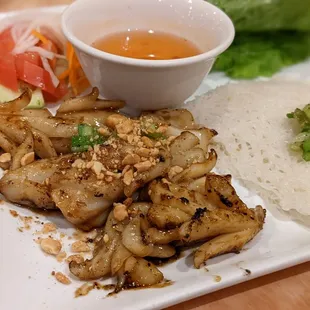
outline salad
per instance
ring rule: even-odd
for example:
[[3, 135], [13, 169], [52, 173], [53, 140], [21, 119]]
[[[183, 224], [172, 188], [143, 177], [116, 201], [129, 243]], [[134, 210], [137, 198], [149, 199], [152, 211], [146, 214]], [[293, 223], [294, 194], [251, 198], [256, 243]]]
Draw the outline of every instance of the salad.
[[310, 104], [308, 104], [302, 109], [298, 109], [300, 108], [295, 109], [295, 111], [287, 114], [288, 119], [293, 119], [297, 120], [298, 123], [300, 128], [300, 133], [296, 136], [294, 140], [290, 145], [291, 150], [299, 152], [301, 151], [302, 153], [302, 158], [306, 161], [310, 161]]
[[31, 92], [33, 99], [30, 103], [32, 108], [41, 108], [45, 102], [56, 102], [65, 97], [73, 95], [78, 95], [89, 87], [89, 83], [83, 71], [72, 46], [69, 42], [64, 42], [62, 36], [51, 27], [43, 24], [42, 22], [35, 21], [33, 22], [21, 22], [8, 25], [0, 31], [0, 102], [11, 100], [19, 96], [25, 90]]

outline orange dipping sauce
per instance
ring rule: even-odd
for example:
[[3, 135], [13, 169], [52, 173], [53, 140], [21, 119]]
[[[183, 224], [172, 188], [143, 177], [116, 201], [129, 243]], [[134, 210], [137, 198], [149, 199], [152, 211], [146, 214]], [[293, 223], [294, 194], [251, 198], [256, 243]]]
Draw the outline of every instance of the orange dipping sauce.
[[167, 60], [185, 58], [195, 56], [202, 53], [196, 45], [184, 38], [171, 34], [159, 31], [145, 30], [133, 30], [110, 34], [102, 38], [95, 41], [92, 45], [95, 48], [108, 53], [131, 58], [151, 60]]

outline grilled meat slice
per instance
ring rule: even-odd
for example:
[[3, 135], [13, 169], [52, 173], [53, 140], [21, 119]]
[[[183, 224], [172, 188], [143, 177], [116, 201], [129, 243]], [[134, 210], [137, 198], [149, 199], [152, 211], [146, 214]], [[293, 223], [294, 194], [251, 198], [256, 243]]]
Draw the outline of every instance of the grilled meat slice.
[[[124, 194], [124, 185], [120, 177], [122, 169], [121, 161], [132, 148], [121, 141], [117, 141], [122, 144], [117, 153], [111, 145], [103, 146], [98, 150], [103, 153], [95, 160], [93, 160], [95, 152], [91, 151], [80, 154], [71, 154], [49, 159], [40, 160], [28, 165], [7, 173], [3, 177], [0, 181], [0, 191], [8, 200], [21, 205], [46, 209], [59, 208], [68, 220], [81, 228], [86, 229], [102, 225], [105, 221], [109, 211], [109, 207], [116, 201], [122, 198]], [[106, 170], [113, 171], [121, 171], [118, 173], [111, 173], [112, 175], [104, 175], [104, 171], [100, 172], [97, 168], [103, 167], [103, 162]], [[89, 163], [89, 168], [85, 167]]]

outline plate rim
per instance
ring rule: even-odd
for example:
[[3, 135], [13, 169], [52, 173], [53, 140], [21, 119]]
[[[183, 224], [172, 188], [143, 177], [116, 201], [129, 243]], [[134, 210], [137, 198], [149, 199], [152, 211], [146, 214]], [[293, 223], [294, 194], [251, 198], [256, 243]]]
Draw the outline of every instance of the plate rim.
[[[220, 282], [217, 286], [207, 287], [201, 286], [199, 280], [196, 285], [192, 286], [191, 290], [184, 294], [174, 294], [170, 292], [163, 299], [151, 300], [150, 299], [145, 308], [141, 304], [137, 304], [135, 309], [145, 310], [148, 309], [160, 309], [181, 303], [228, 287], [230, 287], [251, 280], [285, 269], [310, 261], [310, 248], [302, 247], [298, 253], [292, 252], [288, 255], [283, 256], [280, 258], [271, 258], [269, 266], [261, 265], [262, 267], [255, 268], [255, 274], [246, 277], [242, 275], [236, 277], [228, 281], [222, 283]], [[17, 17], [24, 14], [30, 14], [43, 11], [49, 13], [53, 12], [61, 14], [69, 5], [55, 5], [53, 6], [48, 6], [32, 8], [28, 8], [21, 10], [17, 10], [2, 12], [0, 12], [0, 21], [6, 18]], [[272, 218], [276, 219], [272, 214]]]

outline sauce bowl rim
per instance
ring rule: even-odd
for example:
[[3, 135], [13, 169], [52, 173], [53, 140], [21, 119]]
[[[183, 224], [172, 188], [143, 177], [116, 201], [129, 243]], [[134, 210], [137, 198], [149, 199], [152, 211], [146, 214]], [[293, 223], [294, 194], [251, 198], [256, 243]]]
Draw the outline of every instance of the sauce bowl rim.
[[234, 39], [235, 35], [235, 29], [232, 21], [226, 13], [214, 5], [206, 1], [203, 1], [204, 5], [208, 6], [217, 14], [215, 15], [222, 19], [223, 24], [227, 24], [227, 30], [228, 28], [227, 36], [224, 41], [208, 51], [194, 56], [184, 58], [167, 60], [150, 60], [126, 57], [105, 52], [97, 49], [85, 43], [76, 36], [72, 32], [67, 25], [67, 19], [70, 15], [72, 9], [84, 3], [89, 5], [90, 1], [88, 0], [80, 0], [74, 2], [66, 8], [61, 17], [61, 24], [62, 30], [66, 38], [78, 49], [82, 52], [98, 59], [101, 59], [120, 64], [142, 67], [151, 67], [158, 68], [175, 67], [193, 64], [197, 63], [201, 61], [211, 59], [216, 57], [226, 50], [230, 46]]

